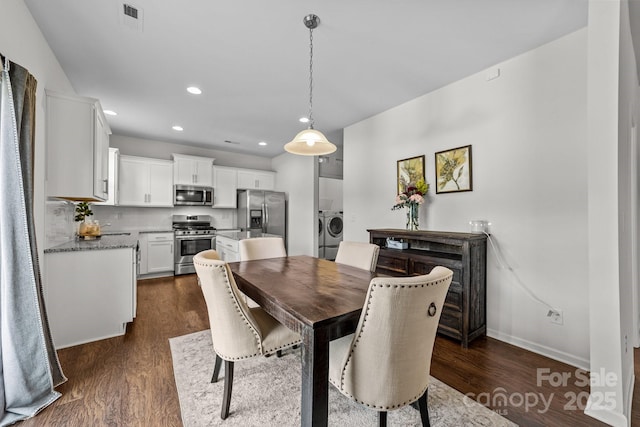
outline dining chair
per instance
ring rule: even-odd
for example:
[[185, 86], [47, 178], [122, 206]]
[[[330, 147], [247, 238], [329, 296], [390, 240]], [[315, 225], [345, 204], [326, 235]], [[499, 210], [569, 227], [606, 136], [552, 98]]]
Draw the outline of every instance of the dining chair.
[[300, 335], [290, 330], [261, 309], [260, 307], [250, 308], [245, 303], [227, 263], [216, 258], [215, 250], [201, 252], [195, 255], [193, 260], [197, 275], [200, 281], [208, 312], [214, 350], [216, 357], [213, 376], [211, 382], [217, 382], [222, 362], [224, 359], [224, 393], [220, 418], [226, 419], [229, 413], [232, 390], [234, 362], [258, 356], [265, 356], [301, 343]]
[[240, 261], [285, 257], [287, 256], [283, 238], [279, 237], [259, 237], [257, 238], [253, 238], [240, 240], [239, 243]]
[[358, 268], [371, 271], [375, 271], [379, 252], [379, 246], [374, 244], [369, 243], [346, 241], [341, 241], [338, 250], [335, 260], [336, 263], [349, 265]]
[[[240, 261], [245, 261], [283, 257], [287, 256], [283, 238], [279, 237], [261, 237], [257, 238], [253, 238], [240, 240], [239, 243]], [[245, 299], [249, 307], [258, 307], [259, 305], [254, 301], [245, 295]]]
[[355, 333], [330, 342], [329, 381], [344, 395], [370, 408], [379, 412], [379, 426], [386, 426], [387, 411], [398, 409], [417, 401], [423, 426], [430, 426], [427, 404], [427, 392], [429, 383], [431, 358], [439, 320], [453, 273], [445, 267], [437, 266], [427, 275], [407, 277], [378, 277], [371, 280]]

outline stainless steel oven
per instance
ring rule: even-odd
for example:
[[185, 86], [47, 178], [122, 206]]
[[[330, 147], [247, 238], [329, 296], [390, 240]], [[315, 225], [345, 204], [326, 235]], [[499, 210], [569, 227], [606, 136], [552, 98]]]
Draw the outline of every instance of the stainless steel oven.
[[195, 273], [195, 269], [193, 265], [193, 256], [199, 252], [211, 249], [215, 249], [215, 236], [216, 232], [215, 228], [211, 226], [211, 216], [205, 215], [173, 215], [173, 226], [175, 237], [174, 254], [175, 267], [174, 274], [178, 275]]

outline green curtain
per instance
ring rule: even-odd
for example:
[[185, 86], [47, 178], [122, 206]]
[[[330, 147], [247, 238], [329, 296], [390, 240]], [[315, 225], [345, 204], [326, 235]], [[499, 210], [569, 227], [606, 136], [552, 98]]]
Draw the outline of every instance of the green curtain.
[[44, 302], [37, 250], [33, 210], [33, 165], [36, 93], [37, 81], [27, 70], [0, 55], [2, 70], [0, 77], [0, 182], [0, 399], [3, 410], [0, 420], [0, 426], [8, 425], [33, 416], [61, 396], [54, 388], [65, 381], [51, 337]]

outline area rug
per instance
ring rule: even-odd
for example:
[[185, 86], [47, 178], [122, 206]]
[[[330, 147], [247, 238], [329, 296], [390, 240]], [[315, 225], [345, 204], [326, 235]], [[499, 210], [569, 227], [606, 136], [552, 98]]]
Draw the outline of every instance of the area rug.
[[[259, 357], [235, 363], [233, 389], [229, 417], [223, 421], [220, 417], [223, 392], [224, 364], [217, 384], [210, 383], [215, 360], [210, 331], [207, 330], [170, 339], [175, 379], [180, 403], [183, 425], [187, 427], [225, 426], [300, 426], [300, 350], [293, 350], [280, 357]], [[435, 427], [454, 426], [517, 426], [511, 422], [432, 377], [429, 388], [428, 403], [431, 425]], [[347, 398], [330, 385], [328, 426], [377, 426], [377, 413]], [[388, 412], [388, 425], [393, 426], [421, 426], [419, 412], [411, 406]]]

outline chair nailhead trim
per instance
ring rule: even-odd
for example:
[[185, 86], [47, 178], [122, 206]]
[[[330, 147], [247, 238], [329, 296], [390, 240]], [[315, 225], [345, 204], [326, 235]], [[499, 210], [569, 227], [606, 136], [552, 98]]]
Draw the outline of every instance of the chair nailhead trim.
[[357, 399], [349, 393], [344, 390], [345, 374], [346, 368], [349, 364], [352, 358], [353, 350], [357, 345], [361, 337], [365, 327], [369, 313], [370, 304], [376, 287], [385, 288], [415, 288], [441, 284], [449, 280], [452, 275], [452, 273], [439, 280], [426, 283], [411, 285], [400, 285], [385, 283], [380, 284], [376, 283], [371, 283], [370, 294], [366, 302], [366, 306], [361, 316], [363, 316], [362, 325], [359, 330], [358, 335], [354, 340], [350, 351], [346, 361], [343, 366], [339, 385], [330, 380], [330, 382], [340, 390], [344, 394], [348, 396], [357, 402], [371, 408], [387, 410], [385, 409], [396, 409], [407, 405], [417, 400], [428, 389], [428, 383], [424, 390], [417, 397], [415, 396], [408, 402], [385, 407], [381, 406], [370, 405]]

